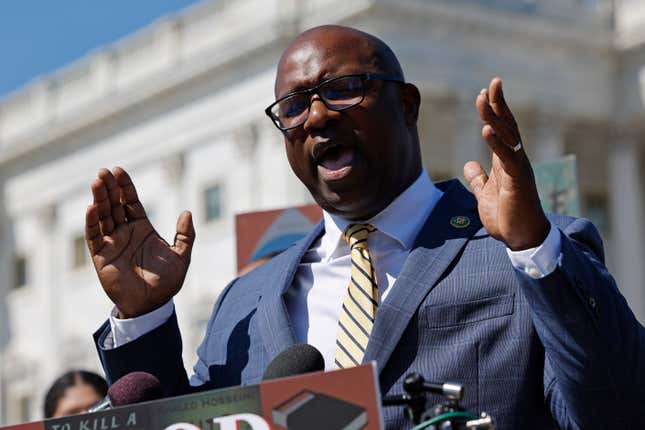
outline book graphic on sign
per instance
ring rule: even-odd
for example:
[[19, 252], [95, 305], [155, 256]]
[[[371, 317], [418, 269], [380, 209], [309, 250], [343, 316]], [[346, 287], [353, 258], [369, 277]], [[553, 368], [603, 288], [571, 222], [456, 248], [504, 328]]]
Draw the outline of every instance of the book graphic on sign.
[[359, 430], [367, 426], [367, 412], [365, 408], [329, 395], [307, 390], [303, 390], [273, 408], [272, 415], [274, 424], [281, 426], [289, 430]]

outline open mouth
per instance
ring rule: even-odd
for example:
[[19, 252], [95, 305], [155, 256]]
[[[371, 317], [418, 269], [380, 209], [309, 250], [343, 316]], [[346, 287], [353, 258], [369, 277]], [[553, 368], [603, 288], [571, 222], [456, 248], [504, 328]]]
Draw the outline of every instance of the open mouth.
[[353, 148], [348, 147], [341, 145], [332, 145], [326, 146], [315, 154], [315, 160], [317, 164], [319, 173], [324, 180], [332, 181], [341, 179], [347, 176], [351, 171], [354, 162], [355, 152]]

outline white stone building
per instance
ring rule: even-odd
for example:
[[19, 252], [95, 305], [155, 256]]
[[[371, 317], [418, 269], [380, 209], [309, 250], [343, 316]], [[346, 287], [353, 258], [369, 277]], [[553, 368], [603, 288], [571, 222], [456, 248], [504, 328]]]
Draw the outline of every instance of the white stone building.
[[645, 89], [645, 3], [638, 0], [393, 0], [221, 0], [200, 4], [156, 23], [0, 100], [0, 425], [41, 418], [43, 392], [57, 375], [71, 367], [100, 368], [90, 334], [105, 318], [111, 307], [93, 272], [82, 240], [85, 208], [91, 201], [89, 185], [99, 167], [121, 165], [129, 170], [155, 226], [166, 239], [173, 239], [176, 216], [185, 208], [194, 212], [198, 237], [188, 278], [176, 301], [184, 336], [185, 362], [190, 369], [216, 295], [235, 274], [233, 215], [238, 212], [306, 203], [311, 199], [287, 166], [280, 134], [264, 115], [263, 108], [271, 102], [276, 62], [282, 49], [301, 30], [321, 23], [342, 23], [375, 33], [388, 42], [399, 56], [409, 81], [419, 84], [423, 98], [420, 127], [425, 165], [435, 179], [458, 176], [467, 159], [490, 159], [479, 135], [480, 125], [474, 106], [475, 95], [495, 74], [504, 77], [506, 94], [518, 118], [527, 148], [535, 161], [550, 159], [565, 153], [577, 153], [583, 212], [597, 222], [605, 238], [608, 263], [634, 312], [645, 322], [645, 206], [643, 165], [645, 140], [643, 93]]

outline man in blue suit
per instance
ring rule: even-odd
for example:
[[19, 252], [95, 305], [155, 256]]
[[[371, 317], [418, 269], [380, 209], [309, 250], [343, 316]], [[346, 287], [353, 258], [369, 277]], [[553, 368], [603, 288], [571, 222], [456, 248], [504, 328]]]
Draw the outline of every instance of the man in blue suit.
[[[496, 78], [476, 97], [476, 107], [483, 122], [482, 136], [494, 152], [489, 175], [478, 162], [467, 162], [463, 172], [472, 194], [456, 180], [433, 184], [423, 170], [416, 124], [420, 100], [418, 88], [406, 82], [396, 56], [382, 41], [365, 33], [340, 26], [323, 26], [304, 32], [286, 49], [279, 62], [275, 87], [276, 101], [266, 111], [283, 135], [290, 165], [324, 211], [324, 219], [309, 236], [257, 269], [231, 282], [216, 301], [190, 385], [212, 388], [259, 382], [267, 364], [280, 352], [296, 342], [308, 342], [322, 351], [328, 369], [376, 360], [382, 393], [401, 394], [404, 376], [413, 370], [434, 381], [456, 380], [466, 384], [466, 408], [491, 412], [501, 429], [596, 428], [645, 428], [642, 406], [645, 402], [645, 335], [604, 266], [602, 243], [589, 221], [543, 214], [533, 176], [515, 120], [503, 97], [501, 80]], [[116, 306], [111, 317], [94, 335], [109, 382], [138, 369], [158, 375], [168, 396], [191, 390], [181, 358], [181, 341], [172, 302], [186, 275], [195, 234], [189, 211], [179, 216], [174, 244], [170, 247], [152, 228], [128, 175], [123, 169], [101, 170], [92, 185], [94, 202], [87, 210], [86, 238], [102, 286]], [[387, 429], [410, 426], [399, 407], [384, 410]]]

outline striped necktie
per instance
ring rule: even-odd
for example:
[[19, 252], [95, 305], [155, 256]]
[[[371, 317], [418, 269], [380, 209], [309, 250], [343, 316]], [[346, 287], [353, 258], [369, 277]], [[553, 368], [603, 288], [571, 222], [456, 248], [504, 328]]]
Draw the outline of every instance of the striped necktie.
[[344, 299], [339, 319], [339, 324], [336, 345], [335, 365], [339, 368], [358, 366], [362, 361], [368, 341], [374, 322], [378, 304], [378, 293], [376, 275], [373, 268], [369, 252], [367, 248], [367, 235], [377, 229], [368, 224], [355, 224], [349, 226], [343, 236], [350, 246], [351, 264], [351, 280]]

